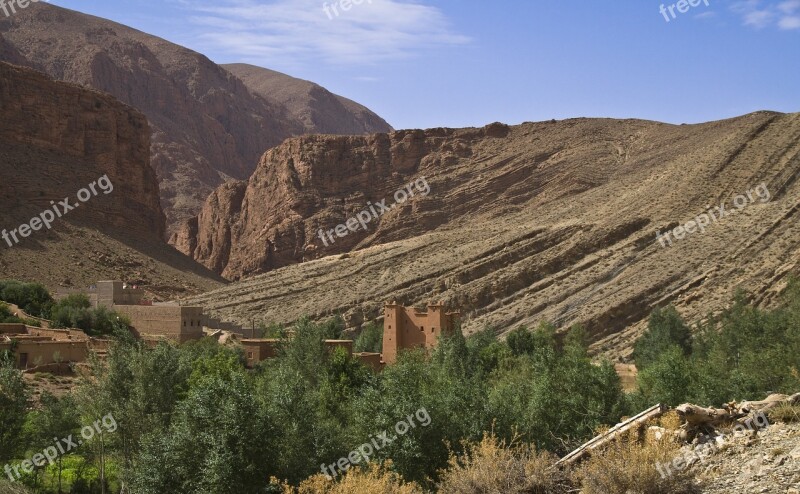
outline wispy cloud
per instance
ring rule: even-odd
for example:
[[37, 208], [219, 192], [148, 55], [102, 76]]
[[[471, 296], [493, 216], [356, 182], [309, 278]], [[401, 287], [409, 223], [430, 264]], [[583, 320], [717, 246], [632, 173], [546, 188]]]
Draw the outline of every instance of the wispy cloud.
[[345, 11], [340, 0], [219, 0], [179, 0], [181, 5], [190, 12], [190, 22], [198, 28], [197, 42], [228, 53], [243, 61], [256, 62], [263, 65], [309, 65], [319, 63], [335, 65], [372, 65], [392, 60], [413, 57], [432, 47], [464, 44], [470, 42], [469, 38], [455, 32], [442, 11], [419, 0], [363, 0], [358, 6], [351, 0], [344, 2], [350, 7]]
[[747, 0], [736, 2], [732, 7], [733, 11], [741, 15], [744, 25], [760, 29], [772, 26], [776, 26], [781, 29], [786, 30], [800, 29], [800, 0], [786, 0], [778, 2], [770, 2], [759, 0]]
[[716, 17], [716, 12], [712, 11], [706, 11], [695, 15], [694, 18], [699, 19], [705, 19], [712, 18]]

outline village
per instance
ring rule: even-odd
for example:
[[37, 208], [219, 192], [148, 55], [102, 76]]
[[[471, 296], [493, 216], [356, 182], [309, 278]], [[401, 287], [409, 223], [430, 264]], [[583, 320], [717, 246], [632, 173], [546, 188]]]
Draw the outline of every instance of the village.
[[[84, 290], [94, 308], [103, 307], [129, 319], [133, 336], [152, 347], [161, 342], [179, 344], [211, 337], [222, 345], [241, 347], [248, 368], [253, 368], [260, 362], [278, 356], [282, 339], [259, 337], [259, 330], [220, 320], [205, 313], [203, 307], [181, 305], [175, 302], [154, 303], [146, 299], [145, 289], [120, 281], [100, 281]], [[20, 323], [0, 323], [0, 352], [7, 351], [13, 354], [18, 369], [28, 372], [62, 372], [71, 365], [86, 363], [92, 354], [104, 359], [111, 343], [109, 339], [92, 337], [78, 329], [52, 329], [50, 321], [30, 316], [16, 306], [9, 304], [15, 314], [30, 322], [36, 321], [38, 326]], [[383, 345], [381, 353], [363, 352], [354, 353], [352, 339], [325, 340], [324, 344], [330, 349], [343, 348], [349, 356], [358, 360], [375, 371], [381, 371], [385, 365], [396, 363], [400, 351], [415, 348], [433, 348], [441, 335], [454, 332], [460, 323], [460, 313], [450, 311], [441, 303], [428, 302], [426, 311], [401, 305], [393, 301], [385, 304], [383, 316]], [[63, 291], [56, 294], [56, 299], [64, 298], [75, 291]]]

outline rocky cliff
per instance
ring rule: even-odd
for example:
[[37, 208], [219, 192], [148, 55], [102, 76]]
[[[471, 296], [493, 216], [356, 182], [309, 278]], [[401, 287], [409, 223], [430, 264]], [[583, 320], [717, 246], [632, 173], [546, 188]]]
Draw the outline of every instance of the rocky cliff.
[[[393, 299], [412, 305], [438, 298], [462, 310], [469, 332], [490, 325], [501, 331], [546, 320], [563, 327], [582, 322], [592, 335], [598, 351], [623, 353], [654, 306], [672, 303], [691, 321], [723, 308], [738, 287], [751, 292], [756, 302], [770, 304], [790, 273], [800, 272], [800, 230], [797, 219], [800, 208], [800, 115], [760, 112], [724, 121], [679, 126], [637, 120], [577, 119], [506, 126], [497, 124], [481, 129], [406, 131], [363, 137], [307, 137], [293, 139], [266, 153], [245, 189], [215, 196], [226, 205], [207, 204], [181, 248], [233, 279], [273, 270], [195, 299], [229, 318], [288, 321], [306, 314], [319, 318], [342, 312], [352, 328], [379, 315], [382, 302]], [[317, 230], [330, 230], [385, 197], [391, 205], [395, 192], [420, 177], [426, 177], [431, 193], [419, 194], [360, 229], [325, 245]], [[711, 209], [707, 225], [688, 224]], [[659, 242], [656, 233], [674, 232]], [[685, 224], [693, 233], [673, 230]], [[724, 217], [714, 208], [725, 207]]]
[[[44, 3], [38, 3], [0, 20], [0, 60], [27, 65], [47, 73], [56, 79], [79, 84], [104, 91], [140, 110], [147, 116], [152, 130], [151, 156], [161, 187], [161, 201], [167, 216], [169, 231], [179, 221], [195, 215], [210, 192], [228, 179], [246, 179], [265, 150], [291, 136], [311, 132], [349, 133], [386, 131], [391, 128], [381, 119], [364, 108], [330, 107], [318, 129], [313, 121], [297, 119], [302, 108], [287, 109], [282, 102], [294, 100], [292, 91], [298, 91], [298, 98], [306, 98], [309, 89], [303, 84], [293, 84], [294, 79], [284, 76], [259, 85], [259, 95], [252, 91], [239, 79], [201, 54], [116, 23]], [[280, 92], [281, 98], [267, 99], [271, 92]]]
[[[155, 292], [168, 295], [209, 289], [220, 285], [220, 279], [168, 246], [163, 240], [166, 228], [155, 171], [150, 165], [150, 130], [143, 114], [106, 94], [71, 84], [54, 81], [40, 72], [0, 62], [0, 177], [0, 229], [15, 233], [17, 239], [0, 240], [0, 277], [42, 281], [50, 286], [87, 286], [99, 279], [118, 278], [155, 286]], [[28, 224], [48, 210], [52, 229], [40, 225], [27, 235], [20, 234], [20, 225]]]
[[[149, 165], [149, 129], [145, 116], [104, 93], [87, 90], [76, 85], [56, 83], [42, 73], [0, 62], [0, 135], [2, 139], [2, 206], [4, 224], [11, 227], [10, 218], [25, 220], [52, 206], [49, 201], [59, 201], [69, 196], [69, 203], [80, 205], [68, 214], [101, 225], [126, 229], [139, 235], [161, 237], [165, 231], [165, 218], [159, 202], [159, 190], [154, 170]], [[96, 186], [97, 195], [82, 204], [76, 197], [77, 192], [102, 176], [107, 176], [112, 184], [108, 193]], [[61, 164], [65, 162], [73, 165], [66, 169]]]
[[[449, 192], [429, 197], [424, 191], [427, 180], [441, 181], [445, 170], [458, 168], [460, 162], [472, 159], [477, 150], [492, 142], [501, 143], [510, 131], [509, 126], [494, 124], [483, 129], [404, 131], [366, 136], [312, 136], [291, 139], [264, 154], [256, 171], [247, 183], [236, 183], [223, 187], [209, 197], [199, 216], [188, 221], [171, 240], [175, 247], [232, 280], [299, 262], [420, 234], [467, 213], [486, 207], [485, 201], [495, 194], [494, 186], [481, 187], [469, 201]], [[320, 236], [320, 229], [327, 232], [365, 210], [371, 213], [365, 229], [345, 236]], [[414, 196], [393, 208], [395, 192], [410, 185]], [[448, 178], [456, 189], [475, 178], [457, 173]], [[391, 210], [382, 214], [377, 204], [384, 200]], [[374, 213], [366, 206], [374, 203]]]

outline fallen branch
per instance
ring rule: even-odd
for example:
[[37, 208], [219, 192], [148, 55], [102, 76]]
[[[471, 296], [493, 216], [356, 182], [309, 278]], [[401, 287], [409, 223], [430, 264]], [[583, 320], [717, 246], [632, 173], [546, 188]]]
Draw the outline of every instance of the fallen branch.
[[642, 412], [631, 418], [616, 425], [604, 433], [593, 438], [559, 460], [556, 464], [556, 466], [564, 464], [569, 465], [578, 461], [593, 450], [603, 446], [621, 435], [634, 428], [642, 425], [652, 419], [659, 417], [669, 409], [664, 405], [658, 404]]

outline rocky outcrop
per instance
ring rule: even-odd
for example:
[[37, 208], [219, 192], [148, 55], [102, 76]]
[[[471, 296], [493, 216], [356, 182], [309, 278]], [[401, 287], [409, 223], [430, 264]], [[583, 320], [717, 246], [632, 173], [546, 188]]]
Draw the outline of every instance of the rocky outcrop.
[[[80, 206], [69, 212], [69, 220], [77, 218], [103, 226], [121, 228], [145, 236], [160, 238], [165, 233], [165, 218], [159, 202], [159, 189], [154, 171], [149, 165], [149, 129], [145, 116], [105, 94], [74, 85], [55, 82], [43, 74], [29, 69], [0, 62], [0, 124], [2, 191], [0, 208], [3, 212], [4, 226], [13, 227], [8, 221], [12, 218], [27, 220], [44, 210], [52, 208], [51, 201], [60, 201], [68, 196], [69, 202]], [[106, 175], [112, 184], [104, 190], [96, 186], [97, 194], [82, 204], [78, 202], [76, 193]], [[70, 168], [64, 168], [63, 162], [70, 163]]]
[[[680, 126], [633, 120], [578, 119], [476, 129], [407, 131], [364, 137], [310, 137], [293, 139], [267, 153], [233, 209], [241, 211], [226, 227], [231, 232], [231, 247], [214, 245], [223, 225], [205, 221], [198, 223], [194, 256], [217, 269], [226, 258], [215, 253], [229, 252], [224, 274], [242, 281], [189, 301], [203, 304], [225, 318], [243, 321], [287, 322], [306, 315], [319, 320], [340, 312], [351, 328], [380, 317], [382, 304], [390, 299], [406, 305], [424, 305], [427, 300], [440, 300], [462, 311], [465, 329], [470, 332], [490, 326], [502, 331], [550, 320], [562, 329], [581, 322], [592, 335], [595, 351], [624, 358], [653, 307], [671, 303], [691, 322], [726, 307], [738, 288], [751, 293], [755, 304], [774, 305], [789, 275], [800, 273], [800, 115], [759, 112], [728, 120]], [[353, 232], [326, 247], [317, 235], [318, 228], [331, 229], [374, 202], [391, 196], [407, 182], [426, 176], [431, 193], [417, 196], [369, 224], [369, 230]], [[711, 208], [717, 217], [701, 230], [689, 223]], [[685, 224], [693, 233], [679, 232], [659, 242], [657, 236]], [[726, 210], [724, 219], [715, 210], [723, 202]]]
[[[318, 128], [313, 122], [298, 120], [302, 108], [282, 106], [285, 101], [309, 100], [307, 87], [286, 76], [259, 86], [265, 94], [281, 92], [282, 98], [269, 99], [253, 92], [239, 79], [201, 54], [113, 22], [40, 2], [20, 11], [12, 17], [0, 19], [0, 60], [26, 65], [45, 72], [54, 78], [105, 91], [143, 112], [149, 120], [152, 132], [151, 161], [159, 178], [162, 204], [167, 216], [169, 231], [182, 220], [196, 215], [212, 190], [229, 179], [247, 179], [263, 152], [288, 137], [308, 132], [363, 133], [387, 130], [385, 122], [364, 108], [349, 108], [343, 103], [337, 106], [323, 103], [325, 117]], [[337, 98], [327, 93], [326, 98], [338, 103]]]
[[[199, 216], [187, 221], [170, 240], [175, 247], [231, 280], [335, 253], [347, 252], [366, 246], [417, 235], [479, 208], [487, 196], [481, 195], [465, 202], [456, 197], [430, 196], [426, 180], [440, 175], [443, 166], [455, 166], [462, 159], [471, 158], [475, 147], [488, 140], [501, 139], [511, 131], [507, 126], [496, 124], [483, 129], [404, 131], [366, 136], [311, 136], [291, 139], [264, 154], [256, 171], [247, 183], [226, 184], [209, 197]], [[370, 213], [366, 228], [342, 237], [321, 235], [365, 210]], [[410, 187], [397, 197], [412, 196], [396, 206], [395, 192]], [[377, 204], [384, 200], [391, 210], [383, 214]], [[454, 177], [454, 185], [465, 182], [469, 177]], [[488, 187], [484, 192], [491, 195], [493, 191]]]
[[[158, 181], [150, 162], [150, 130], [143, 114], [106, 94], [76, 85], [54, 81], [40, 72], [0, 62], [0, 168], [0, 229], [17, 232], [18, 243], [0, 239], [0, 277], [40, 281], [52, 289], [60, 286], [84, 288], [100, 279], [121, 279], [147, 286], [151, 296], [164, 298], [207, 290], [220, 286], [220, 278], [164, 243], [165, 217], [160, 204]], [[49, 228], [33, 226], [32, 218], [39, 218], [48, 211], [52, 219]], [[22, 224], [31, 225], [32, 232], [24, 237], [19, 229]], [[62, 203], [65, 198], [72, 208], [68, 210]], [[53, 211], [57, 206], [60, 217]]]

